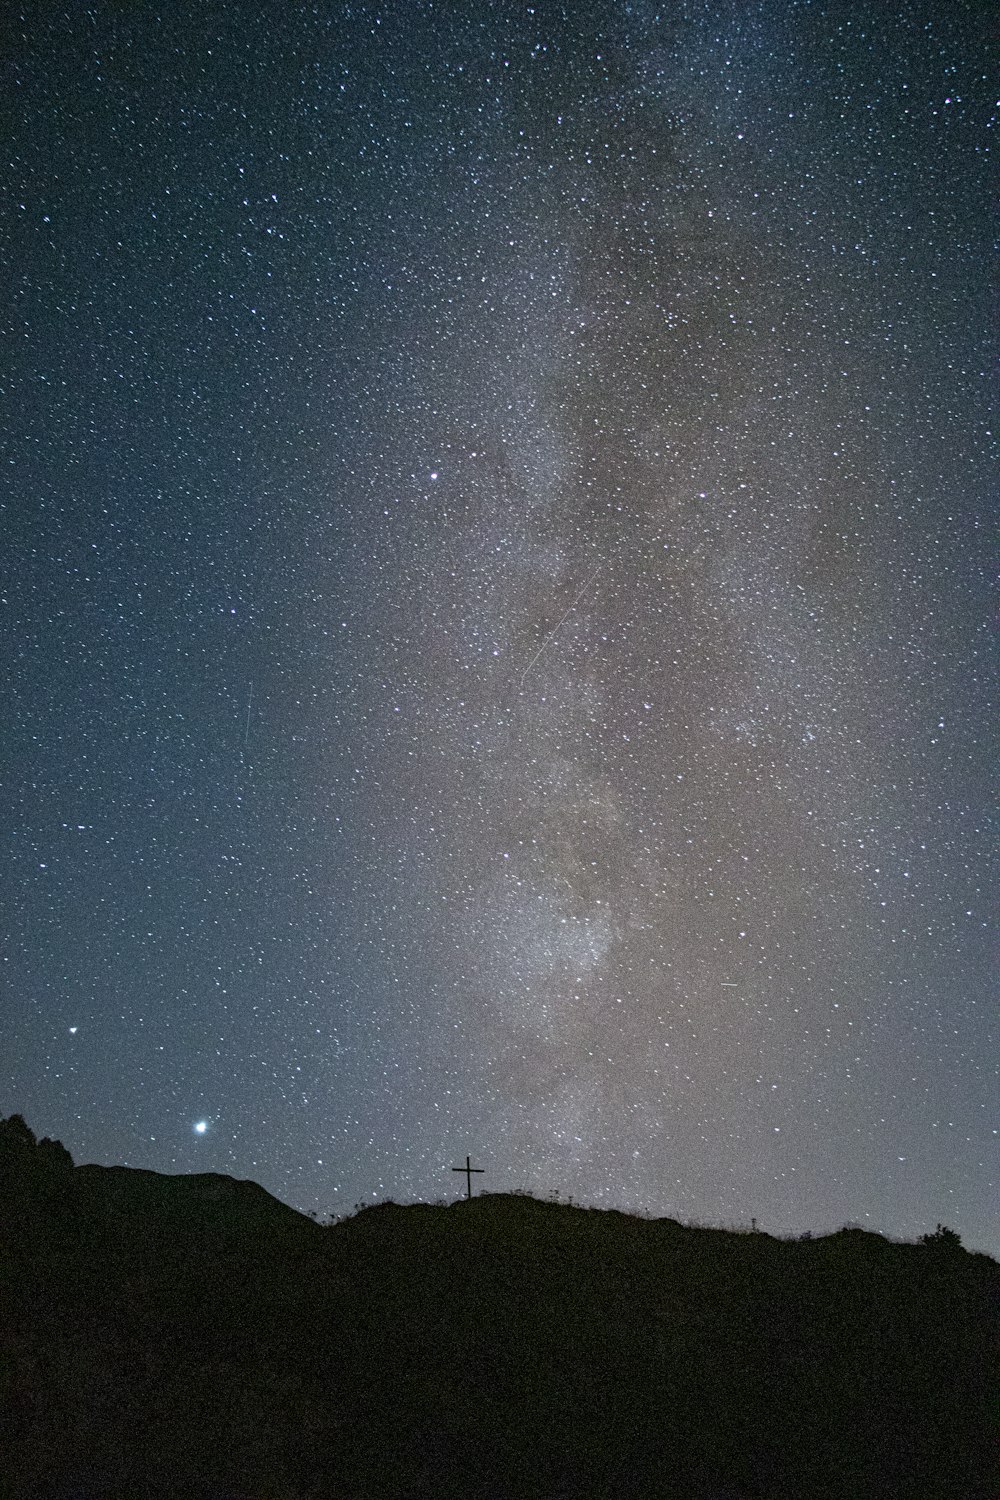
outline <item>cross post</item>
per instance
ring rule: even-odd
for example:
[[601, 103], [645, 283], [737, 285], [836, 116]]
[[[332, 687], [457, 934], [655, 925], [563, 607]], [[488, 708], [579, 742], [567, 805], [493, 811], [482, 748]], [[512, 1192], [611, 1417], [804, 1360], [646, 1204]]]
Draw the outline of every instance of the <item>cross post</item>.
[[467, 1154], [465, 1167], [453, 1167], [451, 1170], [465, 1173], [467, 1180], [467, 1198], [471, 1200], [472, 1195], [471, 1184], [471, 1176], [473, 1173], [482, 1174], [486, 1169], [471, 1168], [470, 1158]]

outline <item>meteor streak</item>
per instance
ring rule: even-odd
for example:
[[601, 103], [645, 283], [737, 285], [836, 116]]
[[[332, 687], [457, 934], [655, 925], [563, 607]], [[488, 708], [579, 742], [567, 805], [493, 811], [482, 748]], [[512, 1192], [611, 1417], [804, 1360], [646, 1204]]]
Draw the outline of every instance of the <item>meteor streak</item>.
[[603, 570], [604, 566], [603, 562], [585, 582], [569, 606], [553, 628], [544, 639], [536, 652], [522, 672], [520, 680], [522, 681], [537, 662], [562, 625]]

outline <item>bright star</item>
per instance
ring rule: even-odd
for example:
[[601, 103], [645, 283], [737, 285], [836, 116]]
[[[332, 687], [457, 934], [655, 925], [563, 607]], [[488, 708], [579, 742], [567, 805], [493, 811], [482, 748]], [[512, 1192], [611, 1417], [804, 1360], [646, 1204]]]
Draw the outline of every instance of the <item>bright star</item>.
[[208, 1122], [204, 1120], [199, 1120], [193, 1127], [195, 1132], [202, 1135], [207, 1131], [208, 1126]]

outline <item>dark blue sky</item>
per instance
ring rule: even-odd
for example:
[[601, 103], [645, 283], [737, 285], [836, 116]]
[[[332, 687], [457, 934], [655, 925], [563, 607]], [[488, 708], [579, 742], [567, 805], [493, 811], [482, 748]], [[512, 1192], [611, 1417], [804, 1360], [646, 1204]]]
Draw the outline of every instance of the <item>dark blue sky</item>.
[[371, 5], [153, 7], [35, 8], [7, 27], [3, 116], [2, 602], [4, 875], [0, 1103], [85, 1159], [250, 1176], [298, 1207], [339, 1212], [361, 1199], [451, 1196], [451, 1166], [472, 1151], [487, 1189], [561, 1190], [585, 1202], [790, 1231], [855, 1222], [910, 1237], [943, 1221], [994, 1254], [998, 1052], [989, 942], [991, 624], [988, 151], [995, 122], [978, 4], [791, 3]]

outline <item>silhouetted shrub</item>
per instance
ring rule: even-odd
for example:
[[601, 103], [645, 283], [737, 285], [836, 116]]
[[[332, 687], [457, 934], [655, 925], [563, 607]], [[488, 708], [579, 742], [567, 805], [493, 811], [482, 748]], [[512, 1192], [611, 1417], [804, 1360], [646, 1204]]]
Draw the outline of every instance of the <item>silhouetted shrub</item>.
[[921, 1237], [920, 1243], [934, 1250], [950, 1252], [958, 1251], [962, 1248], [960, 1235], [955, 1231], [939, 1223], [936, 1227], [935, 1232], [926, 1234]]
[[74, 1163], [71, 1155], [67, 1148], [57, 1139], [45, 1137], [38, 1142], [36, 1150], [40, 1160], [50, 1168], [62, 1171], [72, 1169]]
[[27, 1124], [22, 1115], [15, 1113], [6, 1119], [0, 1120], [0, 1151], [18, 1152], [33, 1149], [37, 1143], [34, 1133]]

